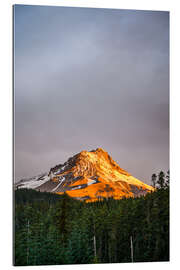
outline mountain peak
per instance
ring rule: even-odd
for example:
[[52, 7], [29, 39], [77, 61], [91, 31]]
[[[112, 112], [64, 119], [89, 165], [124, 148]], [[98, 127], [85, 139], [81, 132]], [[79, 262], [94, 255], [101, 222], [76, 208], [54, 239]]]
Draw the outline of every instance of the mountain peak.
[[33, 178], [34, 180], [25, 182], [21, 181], [20, 187], [25, 187], [28, 185], [40, 191], [46, 191], [61, 194], [65, 192], [70, 196], [77, 199], [88, 201], [95, 201], [102, 198], [112, 197], [115, 199], [119, 199], [123, 197], [134, 197], [146, 194], [146, 193], [154, 190], [153, 188], [134, 177], [126, 171], [121, 168], [110, 156], [103, 148], [97, 148], [96, 150], [88, 151], [84, 150], [70, 158], [63, 164], [60, 164], [50, 169], [49, 174], [42, 176], [39, 178]]
[[107, 153], [107, 151], [106, 151], [102, 148], [98, 147], [100, 148], [96, 148], [94, 151], [94, 149], [89, 151], [85, 150], [83, 150], [78, 154], [80, 154], [84, 155], [85, 153], [85, 155], [89, 153]]
[[106, 151], [102, 148], [98, 148], [94, 151], [97, 152], [107, 153], [107, 151]]

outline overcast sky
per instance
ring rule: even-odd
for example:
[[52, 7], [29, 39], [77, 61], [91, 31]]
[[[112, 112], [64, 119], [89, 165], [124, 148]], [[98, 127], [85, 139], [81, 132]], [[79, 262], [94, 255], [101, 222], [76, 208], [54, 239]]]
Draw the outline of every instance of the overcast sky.
[[83, 150], [91, 150], [100, 147], [106, 150], [121, 167], [142, 181], [150, 183], [152, 173], [169, 169], [169, 13], [162, 11], [145, 11], [55, 7], [31, 6], [15, 5], [14, 26], [15, 31], [14, 40], [15, 60], [14, 80], [15, 116], [15, 180], [48, 171], [51, 167], [64, 162], [70, 157]]

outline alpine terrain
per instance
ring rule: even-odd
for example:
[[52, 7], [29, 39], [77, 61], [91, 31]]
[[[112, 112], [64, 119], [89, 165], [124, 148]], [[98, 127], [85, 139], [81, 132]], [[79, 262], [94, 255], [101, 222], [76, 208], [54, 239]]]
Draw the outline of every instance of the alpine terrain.
[[118, 164], [111, 158], [107, 152], [100, 148], [95, 149], [97, 150], [87, 151], [83, 151], [70, 158], [63, 164], [56, 165], [55, 167], [51, 168], [49, 172], [29, 179], [23, 179], [15, 184], [15, 189], [24, 188], [28, 188], [35, 189], [42, 192], [49, 192], [59, 194], [65, 193], [74, 198], [79, 200], [83, 200], [87, 202], [97, 201], [98, 199], [109, 198], [120, 199], [126, 197], [137, 197], [145, 194], [149, 192], [154, 191], [153, 187], [146, 184], [134, 177], [126, 171], [120, 168]]

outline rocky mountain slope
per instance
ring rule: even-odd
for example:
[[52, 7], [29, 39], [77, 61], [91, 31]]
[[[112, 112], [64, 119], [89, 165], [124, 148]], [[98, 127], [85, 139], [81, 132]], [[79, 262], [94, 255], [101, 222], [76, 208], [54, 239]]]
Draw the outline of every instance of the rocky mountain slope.
[[62, 194], [65, 192], [71, 197], [88, 202], [91, 201], [95, 201], [102, 198], [108, 198], [112, 197], [115, 199], [120, 199], [123, 197], [135, 197], [144, 195], [148, 192], [154, 191], [153, 187], [146, 184], [131, 175], [126, 171], [120, 168], [118, 164], [111, 158], [107, 152], [100, 148], [95, 149], [97, 150], [87, 151], [83, 151], [68, 159], [64, 164], [60, 164], [50, 169], [49, 173], [47, 173], [28, 179], [23, 179], [14, 185], [17, 188], [32, 188], [41, 191], [54, 192], [52, 193]]

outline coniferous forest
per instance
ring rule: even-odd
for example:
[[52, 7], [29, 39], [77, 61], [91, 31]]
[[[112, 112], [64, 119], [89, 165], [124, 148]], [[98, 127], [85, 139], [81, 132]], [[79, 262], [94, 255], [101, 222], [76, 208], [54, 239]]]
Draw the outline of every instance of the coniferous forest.
[[156, 191], [149, 193], [145, 196], [134, 198], [125, 198], [120, 200], [108, 199], [91, 203], [87, 203], [70, 198], [66, 194], [59, 195], [27, 189], [19, 189], [14, 192], [14, 264], [18, 266], [25, 265], [49, 265], [72, 264], [109, 263], [142, 262], [169, 261], [169, 172], [166, 176], [162, 171], [157, 176], [153, 173], [152, 178], [152, 185], [156, 186]]

